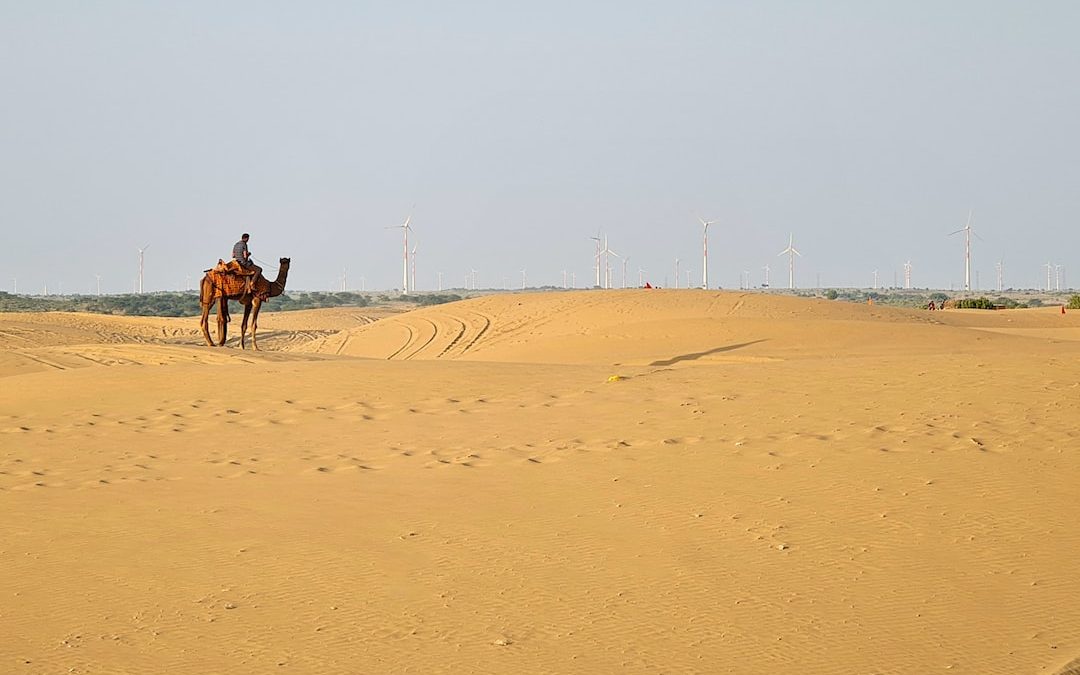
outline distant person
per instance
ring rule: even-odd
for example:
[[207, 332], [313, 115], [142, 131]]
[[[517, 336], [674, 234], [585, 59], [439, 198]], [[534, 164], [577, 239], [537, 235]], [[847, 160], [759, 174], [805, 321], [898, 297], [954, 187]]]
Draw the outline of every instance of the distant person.
[[928, 310], [933, 311], [937, 310], [936, 309], [935, 301], [931, 300], [928, 305]]

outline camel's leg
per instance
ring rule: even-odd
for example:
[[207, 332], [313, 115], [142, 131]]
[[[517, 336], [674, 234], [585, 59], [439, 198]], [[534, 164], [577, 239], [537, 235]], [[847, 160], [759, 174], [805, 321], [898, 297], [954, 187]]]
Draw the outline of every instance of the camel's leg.
[[229, 321], [228, 304], [227, 298], [223, 297], [219, 300], [217, 317], [218, 331], [218, 346], [224, 346], [227, 339], [227, 325]]
[[251, 338], [252, 346], [253, 350], [258, 351], [256, 340], [257, 321], [261, 306], [261, 300], [257, 297], [252, 300], [253, 312], [251, 328], [252, 333]]
[[[241, 328], [240, 344], [242, 349], [246, 349], [245, 339], [250, 315], [251, 315], [252, 307], [251, 303], [244, 304], [244, 313]], [[253, 347], [254, 345], [254, 338], [253, 340]]]
[[201, 309], [200, 328], [208, 346], [215, 346], [209, 334], [208, 323], [209, 313], [212, 302], [201, 303]]

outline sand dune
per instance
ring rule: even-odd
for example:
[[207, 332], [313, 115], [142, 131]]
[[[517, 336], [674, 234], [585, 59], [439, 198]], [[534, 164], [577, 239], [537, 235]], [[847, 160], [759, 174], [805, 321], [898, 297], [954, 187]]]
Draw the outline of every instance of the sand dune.
[[385, 317], [354, 310], [263, 315], [260, 353], [200, 347], [195, 321], [52, 315], [0, 315], [0, 594], [0, 672], [355, 672], [1055, 673], [1080, 656], [1080, 579], [1073, 570], [1080, 548], [1075, 487], [1080, 468], [1078, 316], [1049, 309], [997, 313], [921, 312], [746, 294], [681, 290], [497, 295]]

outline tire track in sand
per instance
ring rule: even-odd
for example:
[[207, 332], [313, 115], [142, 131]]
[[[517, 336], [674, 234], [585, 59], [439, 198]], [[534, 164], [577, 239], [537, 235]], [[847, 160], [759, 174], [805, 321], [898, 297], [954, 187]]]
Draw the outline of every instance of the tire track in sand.
[[463, 347], [461, 354], [463, 355], [472, 349], [476, 344], [485, 334], [491, 326], [492, 322], [490, 316], [480, 313], [476, 313], [483, 321], [483, 325], [474, 337]]
[[459, 330], [452, 340], [447, 345], [435, 358], [441, 358], [453, 349], [460, 341], [466, 332], [466, 323], [461, 319], [455, 316], [449, 315], [446, 317], [459, 325]]
[[386, 356], [386, 360], [393, 360], [398, 355], [407, 349], [416, 339], [416, 332], [411, 325], [405, 322], [400, 323], [408, 332], [408, 336], [404, 344], [395, 351]]
[[438, 327], [435, 322], [425, 317], [421, 319], [430, 326], [431, 332], [430, 336], [422, 345], [407, 356], [403, 357], [403, 360], [410, 360], [425, 350], [434, 340], [439, 333]]

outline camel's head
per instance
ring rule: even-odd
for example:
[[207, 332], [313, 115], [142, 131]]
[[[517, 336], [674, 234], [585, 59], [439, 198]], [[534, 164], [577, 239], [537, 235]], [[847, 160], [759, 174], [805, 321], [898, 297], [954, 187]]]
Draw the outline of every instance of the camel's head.
[[287, 268], [290, 264], [290, 258], [284, 258], [284, 257], [279, 259], [279, 264], [280, 262], [281, 267]]

